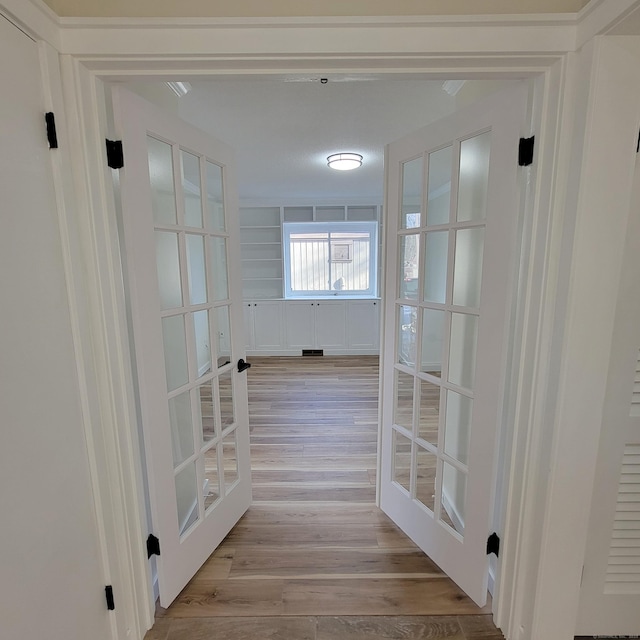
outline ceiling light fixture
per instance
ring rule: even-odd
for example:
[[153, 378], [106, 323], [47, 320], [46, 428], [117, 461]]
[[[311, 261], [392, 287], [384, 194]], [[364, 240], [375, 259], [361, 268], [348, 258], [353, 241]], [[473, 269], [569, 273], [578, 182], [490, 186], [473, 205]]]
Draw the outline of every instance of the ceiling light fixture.
[[169, 87], [178, 97], [182, 97], [188, 93], [192, 88], [190, 82], [165, 82]]
[[362, 155], [355, 153], [339, 153], [328, 156], [327, 163], [330, 168], [343, 171], [355, 169], [361, 166], [363, 157]]

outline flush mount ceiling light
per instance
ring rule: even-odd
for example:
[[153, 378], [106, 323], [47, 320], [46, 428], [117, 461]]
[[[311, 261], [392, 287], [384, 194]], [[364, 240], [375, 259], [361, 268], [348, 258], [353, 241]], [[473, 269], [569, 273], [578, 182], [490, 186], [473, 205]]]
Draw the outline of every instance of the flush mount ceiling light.
[[362, 155], [355, 153], [339, 153], [328, 156], [327, 163], [330, 168], [343, 171], [355, 169], [361, 166], [363, 157]]
[[178, 97], [182, 97], [188, 93], [192, 88], [190, 82], [165, 82], [169, 87]]

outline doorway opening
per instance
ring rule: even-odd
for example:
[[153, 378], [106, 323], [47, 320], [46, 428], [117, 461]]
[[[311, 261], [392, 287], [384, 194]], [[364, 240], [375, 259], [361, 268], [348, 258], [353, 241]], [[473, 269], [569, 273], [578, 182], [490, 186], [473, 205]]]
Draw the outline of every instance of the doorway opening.
[[[312, 195], [307, 197], [307, 201], [306, 199], [307, 204], [311, 201], [312, 203], [315, 199], [316, 204], [319, 201], [316, 199], [322, 197], [320, 196], [312, 193]], [[290, 198], [289, 202], [293, 202], [296, 200], [294, 199], [303, 200], [304, 198], [305, 197], [298, 195], [294, 195], [296, 196], [290, 196]], [[259, 200], [259, 198], [254, 197], [253, 199], [246, 197], [245, 202], [251, 203], [255, 205], [257, 200]], [[359, 206], [362, 206], [362, 200], [367, 198], [364, 197], [366, 196], [359, 195], [361, 196], [356, 196], [354, 197], [360, 199], [361, 205]], [[449, 106], [453, 108], [455, 108], [455, 103], [451, 104], [450, 100], [449, 102]], [[373, 483], [371, 482], [371, 478], [369, 478], [369, 485], [373, 485], [375, 482], [375, 479]], [[269, 197], [265, 196], [265, 202], [269, 202]], [[240, 158], [239, 157], [238, 166], [242, 166]], [[283, 350], [286, 343], [286, 337], [283, 343]], [[270, 202], [273, 203], [274, 201], [273, 196], [271, 196], [271, 198]], [[178, 109], [178, 113], [182, 116], [183, 115], [180, 111], [180, 109]], [[340, 445], [343, 449], [344, 450], [345, 445], [344, 444]], [[231, 140], [231, 144], [235, 146], [233, 140]], [[319, 206], [329, 206], [330, 202], [329, 204], [321, 205]], [[242, 191], [240, 195], [241, 199], [243, 198]], [[375, 199], [375, 196], [372, 196], [371, 199]], [[293, 482], [289, 484], [295, 484], [295, 480]], [[314, 209], [317, 205], [313, 205]], [[272, 278], [272, 280], [276, 279], [277, 281], [277, 278]], [[254, 244], [260, 244], [258, 243], [251, 243]], [[269, 243], [272, 244], [278, 244], [276, 243]], [[442, 87], [439, 89], [442, 91]], [[480, 90], [478, 93], [482, 93]], [[343, 196], [344, 199], [347, 196]], [[285, 197], [284, 201], [287, 201]], [[370, 470], [367, 470], [368, 474]], [[279, 205], [282, 206], [287, 206], [285, 205]], [[193, 123], [196, 124], [200, 124], [198, 123]], [[241, 201], [241, 206], [242, 204], [242, 200]], [[302, 453], [303, 455], [303, 452], [299, 452]], [[449, 100], [449, 98], [446, 99]], [[264, 279], [267, 280], [267, 278]], [[347, 206], [349, 205], [344, 205]], [[304, 436], [299, 436], [302, 437]], [[289, 445], [292, 446], [294, 445]], [[227, 560], [229, 559], [228, 557]]]

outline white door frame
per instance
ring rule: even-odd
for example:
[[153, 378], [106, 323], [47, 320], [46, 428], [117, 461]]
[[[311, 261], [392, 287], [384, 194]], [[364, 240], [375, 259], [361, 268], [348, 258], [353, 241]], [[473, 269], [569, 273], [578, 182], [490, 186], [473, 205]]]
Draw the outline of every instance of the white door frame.
[[[591, 336], [580, 335], [565, 349], [562, 329], [579, 321], [575, 314], [587, 297], [570, 277], [595, 238], [573, 235], [583, 217], [596, 216], [580, 171], [602, 166], [622, 177], [615, 184], [624, 199], [626, 156], [616, 152], [599, 161], [580, 131], [573, 131], [574, 110], [582, 111], [584, 126], [600, 124], [603, 117], [594, 104], [604, 95], [588, 88], [600, 62], [607, 66], [596, 43], [580, 55], [566, 54], [607, 30], [640, 4], [639, 0], [593, 0], [575, 20], [559, 19], [551, 26], [541, 19], [503, 20], [470, 23], [460, 20], [326, 19], [311, 25], [300, 20], [279, 20], [280, 27], [265, 21], [197, 21], [197, 25], [152, 21], [131, 29], [116, 21], [59, 20], [38, 1], [0, 0], [0, 7], [41, 40], [47, 78], [46, 89], [53, 108], [66, 117], [58, 119], [59, 138], [63, 141], [55, 174], [69, 288], [69, 304], [74, 323], [79, 371], [95, 371], [95, 378], [85, 377], [83, 394], [97, 514], [109, 568], [123, 573], [115, 589], [127, 605], [119, 611], [134, 638], [141, 637], [154, 618], [148, 567], [142, 543], [146, 532], [142, 477], [129, 349], [129, 337], [111, 172], [105, 167], [103, 147], [107, 120], [101, 78], [203, 75], [203, 67], [224, 74], [326, 71], [420, 73], [439, 78], [536, 75], [532, 112], [538, 152], [524, 206], [520, 280], [522, 287], [513, 317], [515, 339], [510, 368], [518, 384], [504, 418], [518, 427], [502, 443], [511, 466], [500, 471], [510, 487], [499, 503], [505, 525], [494, 616], [508, 638], [569, 638], [575, 625], [572, 588], [580, 575], [584, 539], [580, 526], [556, 516], [566, 504], [589, 504], [590, 486], [564, 486], [558, 472], [574, 427], [566, 403], [556, 407], [557, 389], [575, 393], [579, 386], [569, 375], [577, 348], [589, 345]], [[574, 555], [558, 559], [561, 548], [537, 557], [549, 540], [570, 539]], [[580, 472], [595, 467], [594, 446], [571, 467]], [[558, 592], [558, 584], [565, 586], [563, 608], [541, 616]], [[600, 251], [604, 265], [618, 254], [613, 240]], [[618, 132], [631, 121], [629, 112], [618, 119], [608, 110]], [[599, 434], [599, 424], [581, 432], [591, 443]], [[56, 63], [58, 51], [63, 54], [61, 78]], [[597, 328], [592, 319], [585, 318], [581, 327]], [[169, 41], [173, 48], [160, 58], [156, 51], [165, 51]], [[605, 195], [614, 191], [604, 184]]]

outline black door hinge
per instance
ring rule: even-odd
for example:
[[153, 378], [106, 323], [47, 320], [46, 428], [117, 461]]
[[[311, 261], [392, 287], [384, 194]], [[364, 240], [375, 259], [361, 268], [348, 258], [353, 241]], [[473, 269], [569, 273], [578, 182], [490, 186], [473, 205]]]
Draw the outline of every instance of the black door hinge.
[[535, 136], [528, 138], [520, 138], [519, 145], [518, 162], [519, 166], [530, 166], [533, 162], [534, 146]]
[[639, 131], [637, 144], [636, 153], [640, 153], [640, 131]]
[[115, 609], [115, 606], [113, 592], [113, 586], [109, 585], [105, 587], [105, 593], [108, 611], [109, 610], [111, 611]]
[[160, 544], [158, 538], [152, 534], [150, 534], [147, 539], [146, 546], [147, 544], [147, 550], [148, 558], [151, 558], [152, 555], [160, 556]]
[[497, 533], [493, 532], [488, 538], [487, 543], [487, 555], [494, 553], [498, 558], [500, 547], [500, 539]]
[[47, 137], [50, 149], [58, 149], [57, 131], [56, 130], [55, 117], [53, 112], [47, 112], [45, 115], [46, 128], [47, 132]]
[[122, 141], [113, 141], [106, 139], [106, 146], [108, 166], [113, 169], [121, 169], [124, 165]]

